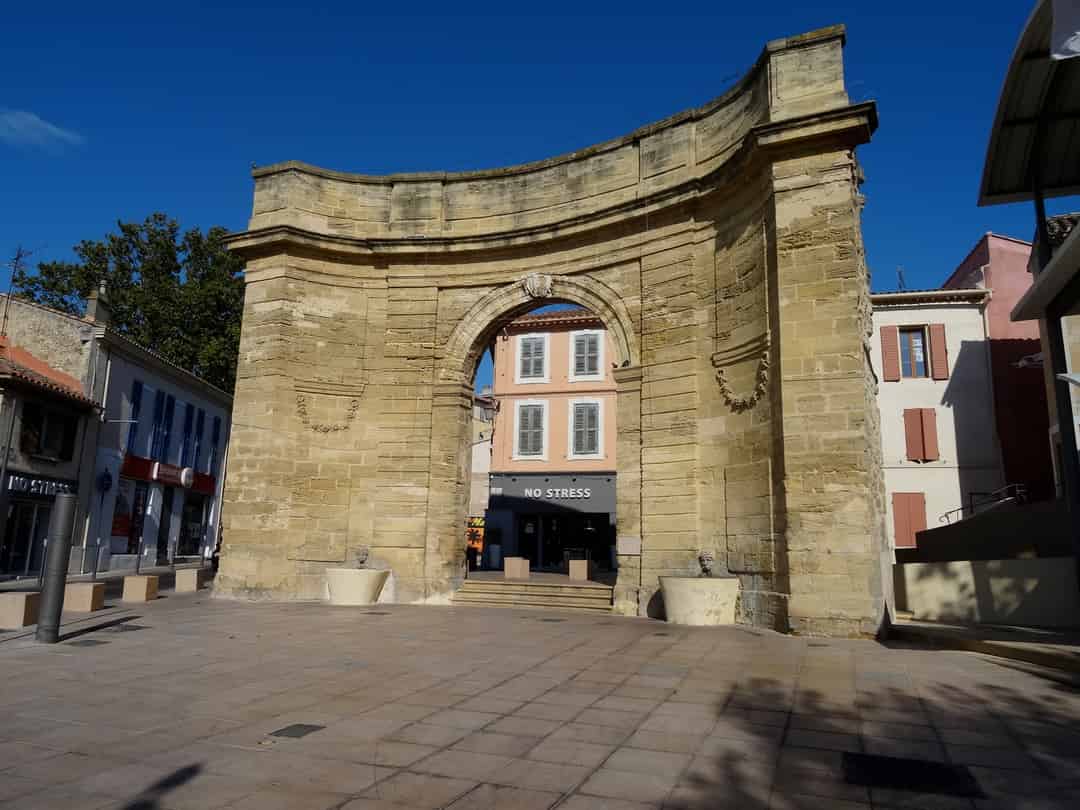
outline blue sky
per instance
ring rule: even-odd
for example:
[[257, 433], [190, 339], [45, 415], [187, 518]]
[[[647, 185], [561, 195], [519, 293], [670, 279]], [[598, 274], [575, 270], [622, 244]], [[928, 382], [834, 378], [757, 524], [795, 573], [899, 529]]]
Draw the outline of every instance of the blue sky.
[[939, 285], [985, 230], [1030, 239], [1033, 220], [1029, 204], [978, 209], [975, 203], [987, 136], [1004, 70], [1032, 2], [910, 1], [906, 3], [684, 3], [634, 12], [632, 4], [535, 4], [536, 13], [508, 10], [516, 4], [378, 4], [379, 13], [366, 14], [363, 3], [330, 4], [327, 8], [146, 3], [10, 4], [3, 14], [4, 45], [0, 57], [0, 253], [5, 262], [19, 243], [35, 251], [35, 260], [68, 258], [74, 242], [104, 235], [118, 219], [140, 219], [159, 209], [189, 226], [243, 228], [251, 207], [250, 165], [297, 159], [336, 169], [369, 172], [478, 169], [535, 160], [606, 140], [720, 94], [750, 67], [767, 40], [843, 21], [848, 27], [847, 82], [853, 100], [876, 99], [881, 123], [873, 142], [859, 152], [866, 174], [865, 238], [876, 290], [895, 287], [896, 268], [903, 265], [910, 288]]

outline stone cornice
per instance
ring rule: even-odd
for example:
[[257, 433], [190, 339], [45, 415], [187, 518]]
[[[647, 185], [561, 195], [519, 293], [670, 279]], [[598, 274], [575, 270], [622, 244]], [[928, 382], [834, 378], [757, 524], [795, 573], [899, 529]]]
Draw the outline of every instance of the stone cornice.
[[753, 127], [725, 161], [705, 174], [645, 196], [638, 196], [595, 212], [572, 217], [549, 224], [512, 228], [492, 233], [461, 234], [450, 231], [425, 234], [361, 237], [319, 232], [289, 224], [278, 224], [235, 233], [226, 238], [229, 248], [250, 259], [266, 255], [296, 252], [303, 254], [330, 254], [339, 259], [357, 261], [366, 256], [397, 252], [410, 254], [503, 248], [547, 238], [561, 237], [599, 228], [634, 217], [644, 216], [668, 207], [693, 201], [712, 192], [737, 160], [749, 165], [756, 159], [770, 160], [776, 153], [795, 151], [808, 146], [819, 146], [823, 139], [847, 149], [868, 141], [878, 124], [875, 102], [864, 102]]

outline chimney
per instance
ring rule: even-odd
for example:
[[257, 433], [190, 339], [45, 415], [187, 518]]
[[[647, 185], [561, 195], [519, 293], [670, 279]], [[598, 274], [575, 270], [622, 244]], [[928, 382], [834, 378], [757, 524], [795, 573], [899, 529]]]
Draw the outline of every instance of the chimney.
[[108, 326], [110, 319], [110, 310], [104, 282], [102, 282], [97, 290], [92, 290], [88, 295], [86, 301], [85, 319], [91, 321], [100, 326]]

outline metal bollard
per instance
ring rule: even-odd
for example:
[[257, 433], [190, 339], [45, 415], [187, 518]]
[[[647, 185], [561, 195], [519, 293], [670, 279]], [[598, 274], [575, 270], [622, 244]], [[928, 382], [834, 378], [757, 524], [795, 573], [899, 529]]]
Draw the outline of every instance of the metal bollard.
[[64, 599], [72, 533], [77, 502], [77, 495], [70, 493], [56, 493], [48, 530], [48, 545], [49, 551], [41, 596], [41, 604], [35, 638], [38, 642], [53, 643], [59, 642], [59, 628]]

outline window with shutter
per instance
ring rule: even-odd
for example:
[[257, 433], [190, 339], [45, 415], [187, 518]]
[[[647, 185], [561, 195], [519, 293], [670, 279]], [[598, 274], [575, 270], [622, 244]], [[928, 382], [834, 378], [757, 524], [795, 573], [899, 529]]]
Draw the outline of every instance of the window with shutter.
[[883, 326], [880, 330], [882, 348], [883, 370], [883, 378], [885, 382], [897, 381], [901, 380], [900, 365], [900, 356], [898, 330], [897, 326]]
[[602, 377], [602, 332], [596, 331], [572, 332], [571, 347], [571, 379], [587, 379], [594, 380]]
[[944, 380], [949, 378], [945, 331], [945, 324], [930, 324], [929, 329], [931, 372], [932, 378], [936, 380]]
[[127, 452], [134, 454], [137, 448], [137, 443], [139, 431], [139, 421], [143, 388], [143, 383], [137, 379], [133, 381], [130, 404], [130, 411], [129, 418], [131, 421], [129, 427], [126, 448]]
[[901, 368], [902, 376], [906, 378], [925, 377], [929, 376], [928, 372], [926, 331], [923, 326], [917, 327], [904, 327], [899, 330]]
[[920, 462], [933, 461], [939, 458], [936, 424], [936, 411], [932, 408], [916, 408], [903, 410], [906, 456], [908, 460]]
[[544, 451], [544, 406], [540, 404], [520, 404], [518, 407], [517, 456], [542, 456]]
[[572, 402], [570, 412], [571, 426], [570, 445], [569, 449], [571, 457], [599, 456], [602, 452], [601, 415], [601, 402], [597, 400]]
[[894, 546], [899, 547], [916, 547], [916, 534], [926, 529], [926, 517], [925, 494], [921, 492], [915, 493], [894, 492], [892, 496], [893, 517], [894, 525]]
[[546, 339], [544, 335], [525, 335], [519, 337], [518, 342], [519, 361], [518, 368], [518, 381], [536, 381], [546, 379]]

